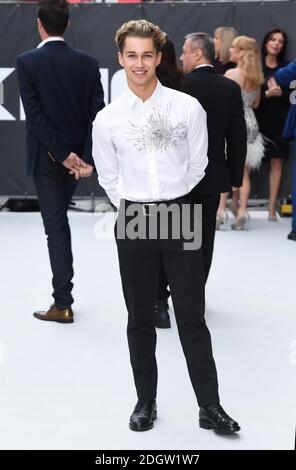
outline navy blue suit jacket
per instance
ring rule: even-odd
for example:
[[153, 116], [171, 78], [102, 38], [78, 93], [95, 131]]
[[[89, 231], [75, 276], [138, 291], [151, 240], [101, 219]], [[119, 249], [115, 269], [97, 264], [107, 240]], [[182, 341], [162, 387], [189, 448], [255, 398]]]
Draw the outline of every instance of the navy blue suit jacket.
[[[296, 60], [295, 60], [284, 67], [279, 69], [274, 75], [275, 79], [278, 84], [284, 88], [289, 88], [291, 82], [296, 80]], [[283, 136], [287, 138], [296, 138], [296, 104], [291, 104], [288, 114], [283, 133]], [[292, 88], [295, 89], [295, 87]]]
[[78, 50], [71, 48], [63, 41], [51, 41], [38, 48], [22, 54], [17, 57], [17, 70], [20, 92], [26, 116], [27, 171], [27, 175], [46, 175], [49, 167], [49, 151], [58, 164], [63, 162], [71, 152], [75, 152], [85, 161], [93, 165], [91, 136], [92, 132], [92, 123], [98, 111], [104, 107], [103, 94], [98, 63], [96, 59]]

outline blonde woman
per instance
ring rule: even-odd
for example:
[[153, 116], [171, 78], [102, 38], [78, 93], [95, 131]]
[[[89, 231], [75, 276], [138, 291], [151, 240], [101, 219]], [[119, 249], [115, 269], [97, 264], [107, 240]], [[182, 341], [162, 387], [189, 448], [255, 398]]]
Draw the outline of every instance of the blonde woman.
[[[237, 82], [241, 87], [247, 131], [248, 141], [246, 163], [244, 169], [243, 184], [241, 188], [234, 193], [233, 202], [233, 211], [236, 216], [236, 222], [230, 226], [235, 230], [244, 230], [249, 217], [247, 211], [247, 204], [250, 192], [250, 171], [259, 168], [264, 154], [264, 138], [259, 131], [257, 121], [253, 109], [259, 106], [260, 98], [260, 92], [261, 86], [264, 81], [258, 45], [255, 39], [245, 36], [239, 36], [233, 40], [230, 50], [230, 59], [238, 65], [235, 69], [231, 69], [226, 72], [225, 76]], [[220, 203], [217, 215], [217, 229], [219, 224], [219, 220], [225, 218], [225, 210], [227, 198], [227, 193], [221, 195]]]
[[215, 70], [220, 74], [224, 75], [227, 70], [231, 68], [235, 68], [236, 64], [230, 60], [230, 48], [235, 37], [238, 35], [236, 30], [232, 27], [223, 26], [215, 29], [213, 38], [214, 42], [215, 50], [215, 59], [213, 63]]

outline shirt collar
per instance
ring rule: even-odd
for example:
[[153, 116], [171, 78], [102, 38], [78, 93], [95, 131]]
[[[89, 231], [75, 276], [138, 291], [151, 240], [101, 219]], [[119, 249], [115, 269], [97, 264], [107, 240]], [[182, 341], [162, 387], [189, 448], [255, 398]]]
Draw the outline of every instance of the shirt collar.
[[38, 48], [39, 48], [45, 45], [46, 43], [54, 41], [64, 41], [64, 38], [59, 36], [53, 36], [49, 37], [41, 42], [37, 47]]
[[[163, 87], [161, 84], [159, 80], [157, 80], [157, 85], [151, 97], [146, 100], [145, 103], [149, 102], [154, 103], [159, 106], [161, 105], [161, 101], [163, 93]], [[141, 103], [142, 105], [143, 101], [128, 87], [126, 94], [127, 99], [130, 109], [132, 109], [137, 102]]]
[[203, 67], [213, 67], [213, 65], [211, 64], [203, 64], [196, 66], [195, 69], [196, 69]]

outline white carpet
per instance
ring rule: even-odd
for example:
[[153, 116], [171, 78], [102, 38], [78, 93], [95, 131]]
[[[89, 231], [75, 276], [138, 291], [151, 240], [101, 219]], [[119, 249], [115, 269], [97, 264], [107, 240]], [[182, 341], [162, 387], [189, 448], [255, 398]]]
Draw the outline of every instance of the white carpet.
[[285, 239], [290, 227], [290, 219], [282, 219], [277, 223], [269, 223], [265, 212], [251, 212], [251, 226], [249, 232], [217, 231], [214, 259], [207, 289], [207, 321], [211, 332], [220, 385], [221, 402], [228, 413], [240, 422], [242, 430], [237, 436], [223, 437], [198, 427], [198, 409], [188, 376], [173, 317], [171, 330], [159, 330], [157, 351], [159, 370], [158, 409], [159, 417], [153, 430], [145, 433], [134, 433], [128, 429], [128, 421], [136, 400], [126, 341], [126, 312], [122, 296], [115, 243], [112, 237], [102, 240], [102, 221], [112, 235], [112, 215], [70, 213], [75, 263], [75, 323], [71, 325], [42, 322], [32, 318], [33, 311], [46, 308], [50, 304], [51, 280], [47, 250], [40, 214], [0, 213], [0, 309], [1, 313], [0, 346], [0, 449], [293, 449], [296, 419], [296, 314], [295, 295], [296, 243]]

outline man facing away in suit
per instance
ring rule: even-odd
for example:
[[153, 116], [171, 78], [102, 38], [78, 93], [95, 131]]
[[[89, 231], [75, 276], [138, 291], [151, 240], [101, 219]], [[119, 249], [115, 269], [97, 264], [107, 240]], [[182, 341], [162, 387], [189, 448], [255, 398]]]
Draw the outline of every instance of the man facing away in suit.
[[[202, 204], [202, 247], [206, 281], [209, 273], [213, 254], [217, 210], [219, 205], [220, 193], [229, 191], [231, 186], [233, 191], [238, 189], [242, 183], [244, 163], [246, 158], [247, 142], [246, 126], [240, 87], [234, 82], [222, 76], [216, 72], [212, 64], [215, 56], [214, 41], [205, 33], [191, 33], [186, 36], [181, 57], [183, 64], [183, 69], [186, 74], [186, 92], [197, 99], [207, 113], [208, 138], [209, 142], [208, 153], [209, 162], [205, 171], [206, 175], [191, 192], [192, 203]], [[170, 327], [167, 299], [170, 295], [167, 289], [167, 280], [163, 269], [161, 270], [157, 303], [155, 307], [155, 326], [165, 328]]]
[[92, 122], [98, 111], [104, 107], [103, 94], [98, 63], [94, 58], [78, 50], [69, 47], [63, 39], [63, 35], [69, 23], [69, 7], [65, 0], [46, 0], [39, 3], [38, 16], [38, 28], [42, 41], [36, 49], [24, 53], [17, 57], [17, 69], [20, 92], [26, 116], [27, 170], [28, 176], [33, 176], [48, 244], [49, 255], [53, 277], [52, 279], [54, 304], [46, 312], [35, 312], [34, 317], [42, 320], [73, 323], [73, 312], [71, 306], [74, 301], [72, 295], [73, 261], [70, 230], [67, 214], [68, 205], [73, 195], [80, 177], [91, 176], [94, 166], [91, 154], [92, 143], [91, 139], [92, 129]]
[[[294, 151], [296, 155], [296, 108], [295, 95], [296, 73], [296, 58], [293, 61], [276, 71], [273, 77], [269, 78], [268, 85], [269, 89], [276, 89], [280, 87], [286, 88], [290, 88], [291, 90], [290, 100], [291, 104], [287, 117], [283, 133], [284, 138], [294, 139]], [[296, 241], [296, 162], [294, 159], [292, 179], [292, 229], [287, 238], [290, 240]]]

